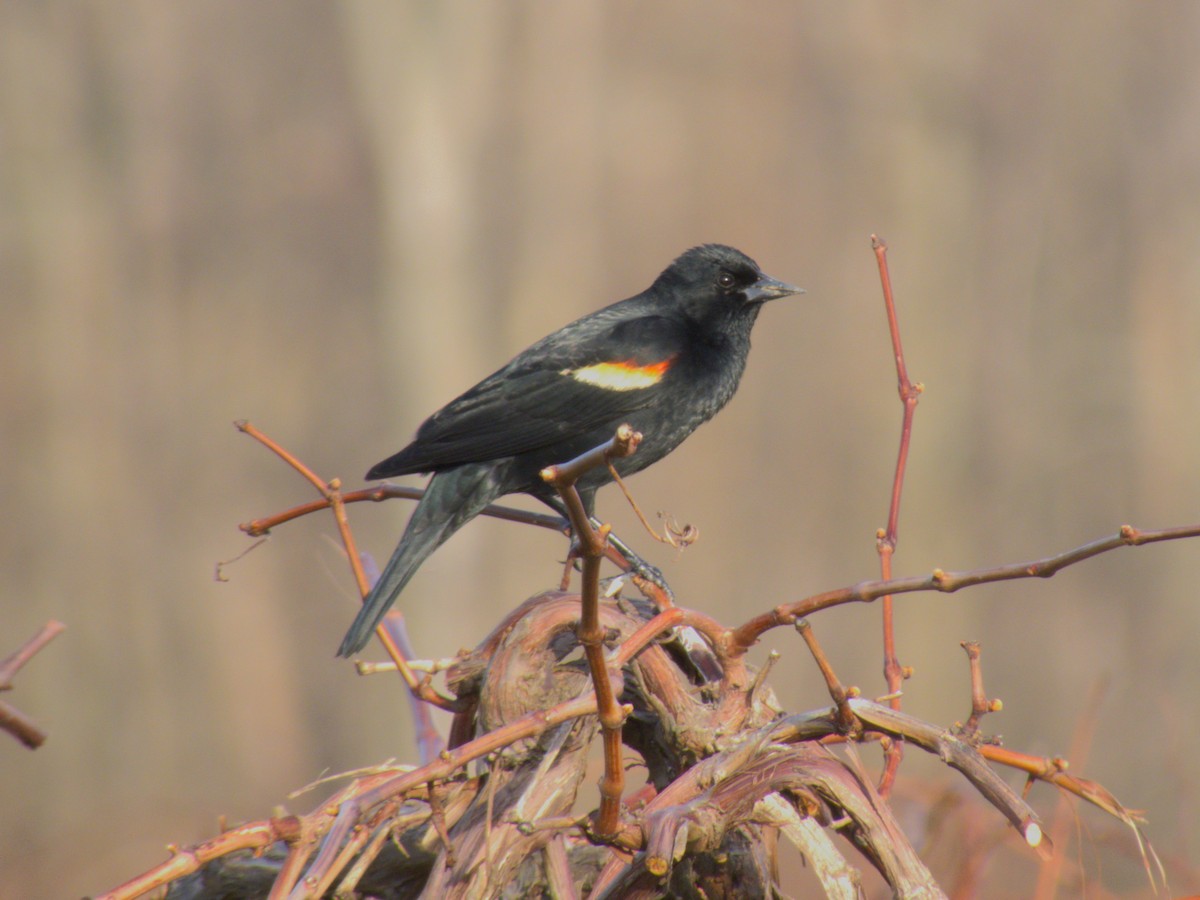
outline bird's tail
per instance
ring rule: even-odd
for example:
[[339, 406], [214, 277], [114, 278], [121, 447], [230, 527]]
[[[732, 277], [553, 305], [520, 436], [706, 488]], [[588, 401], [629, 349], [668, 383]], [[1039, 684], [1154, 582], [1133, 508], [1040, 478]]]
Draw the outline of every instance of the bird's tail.
[[495, 464], [472, 464], [435, 474], [412, 515], [400, 542], [374, 586], [364, 599], [362, 607], [341, 643], [338, 656], [348, 657], [362, 649], [381, 620], [424, 560], [454, 533], [504, 492], [500, 485], [502, 480]]

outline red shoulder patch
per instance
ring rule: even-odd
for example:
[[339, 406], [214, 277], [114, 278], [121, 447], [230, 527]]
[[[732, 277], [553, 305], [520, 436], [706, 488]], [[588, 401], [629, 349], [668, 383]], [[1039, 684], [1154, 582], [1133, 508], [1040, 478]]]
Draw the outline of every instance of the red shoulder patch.
[[640, 365], [632, 360], [599, 363], [574, 369], [564, 369], [561, 374], [567, 375], [583, 383], [608, 390], [621, 391], [644, 389], [659, 383], [672, 364], [674, 356], [655, 363]]

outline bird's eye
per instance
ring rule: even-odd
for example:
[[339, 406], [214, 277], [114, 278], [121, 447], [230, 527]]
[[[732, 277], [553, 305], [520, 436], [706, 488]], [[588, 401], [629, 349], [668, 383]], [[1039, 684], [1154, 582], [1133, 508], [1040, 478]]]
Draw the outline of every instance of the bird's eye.
[[734, 287], [736, 283], [736, 279], [730, 272], [723, 271], [718, 274], [716, 279], [716, 283], [722, 290], [728, 290]]

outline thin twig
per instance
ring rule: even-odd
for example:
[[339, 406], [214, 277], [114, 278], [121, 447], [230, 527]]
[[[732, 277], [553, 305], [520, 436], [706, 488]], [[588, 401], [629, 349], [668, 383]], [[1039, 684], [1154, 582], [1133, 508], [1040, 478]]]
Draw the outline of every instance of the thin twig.
[[12, 681], [17, 672], [51, 641], [66, 629], [66, 625], [56, 620], [52, 620], [43, 625], [40, 630], [0, 663], [0, 690], [9, 690], [12, 686]]
[[887, 594], [922, 592], [954, 593], [961, 589], [981, 584], [1029, 578], [1048, 578], [1065, 568], [1104, 553], [1123, 547], [1136, 547], [1156, 542], [1200, 537], [1200, 524], [1145, 531], [1123, 524], [1116, 535], [1096, 540], [1059, 554], [1028, 562], [957, 572], [935, 569], [928, 575], [881, 581], [866, 581], [850, 586], [813, 595], [798, 601], [778, 606], [747, 621], [731, 632], [729, 646], [731, 656], [744, 654], [767, 631], [777, 627], [793, 625], [796, 620], [828, 608], [852, 602], [871, 602]]
[[[242, 523], [237, 527], [249, 536], [256, 537], [265, 535], [278, 526], [303, 516], [329, 508], [331, 504], [327, 498], [302, 504], [276, 514]], [[560, 516], [530, 511], [508, 506], [493, 504], [482, 510], [481, 515], [562, 532], [564, 524]], [[343, 493], [342, 501], [347, 504], [370, 501], [379, 502], [391, 499], [405, 499], [420, 500], [425, 494], [424, 488], [383, 483], [375, 487]]]
[[15, 707], [0, 700], [0, 730], [8, 732], [22, 744], [31, 750], [39, 748], [47, 739], [47, 734], [32, 719]]
[[621, 425], [612, 440], [572, 461], [542, 470], [542, 479], [557, 489], [568, 511], [582, 564], [581, 611], [577, 637], [585, 652], [596, 693], [598, 716], [603, 730], [604, 774], [599, 785], [600, 805], [595, 825], [597, 836], [606, 837], [616, 833], [619, 824], [620, 802], [624, 787], [624, 771], [621, 762], [621, 732], [629, 710], [616, 702], [605, 657], [604, 632], [599, 619], [599, 572], [609, 528], [606, 524], [598, 530], [593, 528], [575, 486], [577, 479], [596, 465], [610, 464], [611, 459], [630, 456], [636, 451], [642, 436], [627, 425]]
[[170, 859], [145, 873], [111, 890], [96, 896], [95, 900], [130, 900], [198, 871], [205, 864], [234, 852], [247, 850], [259, 852], [281, 840], [290, 844], [303, 838], [304, 821], [294, 815], [251, 823], [225, 832], [188, 850], [169, 845]]
[[[892, 560], [897, 546], [900, 505], [911, 438], [913, 418], [922, 386], [913, 384], [908, 376], [888, 266], [886, 243], [876, 235], [872, 235], [872, 246], [877, 262], [896, 367], [898, 394], [903, 406], [902, 424], [886, 528], [877, 534], [876, 546], [880, 561], [881, 578], [886, 581], [892, 577]], [[890, 594], [883, 596], [881, 614], [883, 629], [884, 673], [891, 708], [901, 709], [902, 684], [909, 671], [898, 660], [895, 643], [893, 598]], [[889, 743], [884, 749], [885, 765], [877, 788], [884, 798], [889, 794], [903, 757], [903, 742], [898, 740]]]
[[395, 825], [394, 819], [388, 818], [378, 825], [362, 851], [349, 867], [342, 874], [334, 900], [340, 900], [357, 896], [354, 889], [377, 857], [391, 834]]
[[[233, 423], [237, 429], [255, 439], [290, 465], [315, 487], [333, 513], [356, 584], [362, 597], [366, 597], [370, 589], [346, 514], [340, 479], [334, 478], [327, 482], [321, 479], [294, 455], [245, 419]], [[377, 635], [411, 693], [443, 709], [452, 710], [456, 707], [452, 699], [440, 695], [432, 688], [431, 679], [419, 680], [409, 668], [404, 653], [383, 625], [376, 628]]]
[[[60, 622], [52, 620], [0, 663], [0, 691], [10, 690], [16, 673], [67, 627]], [[47, 735], [30, 717], [8, 703], [0, 702], [0, 731], [6, 731], [29, 749], [37, 749], [46, 741]]]
[[858, 723], [848, 704], [849, 699], [858, 695], [857, 689], [844, 687], [834, 672], [832, 665], [806, 619], [801, 619], [795, 623], [795, 627], [805, 641], [826, 682], [827, 688], [835, 704], [839, 723], [843, 728], [843, 733], [852, 733], [862, 730], [856, 727]]
[[980, 722], [985, 714], [1002, 711], [1002, 704], [1000, 700], [989, 700], [984, 691], [980, 658], [981, 650], [979, 642], [963, 641], [961, 645], [968, 656], [971, 690], [971, 713], [959, 732], [964, 736], [972, 739], [977, 735]]
[[[446, 743], [434, 723], [428, 706], [421, 701], [424, 697], [410, 690], [407, 695], [415, 727], [419, 761], [422, 765], [430, 761], [445, 749]], [[405, 660], [411, 660], [415, 655], [406, 626], [406, 620], [402, 611], [394, 608], [385, 615], [380, 625], [400, 649]], [[432, 671], [427, 670], [423, 672], [422, 686], [427, 686], [432, 693], [431, 677], [438, 671], [435, 666]], [[412, 672], [417, 670], [410, 666]]]
[[690, 524], [679, 527], [673, 519], [664, 522], [664, 529], [662, 535], [651, 525], [622, 478], [610, 460], [607, 464], [608, 471], [647, 533], [655, 540], [680, 550], [685, 549], [699, 539], [699, 530]]
[[[268, 538], [265, 534], [231, 558], [217, 561], [214, 566], [214, 580], [223, 583], [231, 581], [225, 573], [226, 568], [238, 562], [262, 545], [267, 542]], [[329, 506], [328, 502], [322, 501], [320, 505], [322, 509]], [[238, 527], [245, 531], [244, 525]]]

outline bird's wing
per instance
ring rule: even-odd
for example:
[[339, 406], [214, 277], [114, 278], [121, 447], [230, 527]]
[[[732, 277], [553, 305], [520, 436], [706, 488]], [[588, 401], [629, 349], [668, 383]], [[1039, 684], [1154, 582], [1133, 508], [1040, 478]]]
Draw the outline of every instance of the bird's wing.
[[684, 326], [678, 320], [658, 315], [642, 315], [607, 321], [599, 312], [543, 339], [498, 371], [438, 411], [421, 426], [412, 445], [374, 467], [367, 477], [375, 479], [506, 457], [539, 449], [618, 421], [622, 417], [653, 403], [660, 392], [656, 389], [676, 361], [685, 341]]

